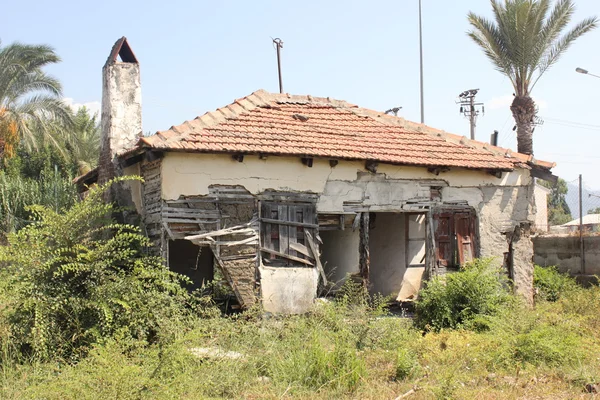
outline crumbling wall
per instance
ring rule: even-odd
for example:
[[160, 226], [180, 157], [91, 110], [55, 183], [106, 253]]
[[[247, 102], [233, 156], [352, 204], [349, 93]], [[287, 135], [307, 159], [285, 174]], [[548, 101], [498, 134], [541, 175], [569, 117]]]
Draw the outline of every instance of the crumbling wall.
[[313, 306], [318, 287], [319, 273], [316, 268], [270, 267], [260, 266], [262, 304], [265, 311], [275, 314], [300, 314], [305, 313], [310, 310]]
[[[370, 212], [425, 212], [432, 208], [446, 205], [471, 207], [476, 210], [479, 223], [480, 245], [480, 255], [486, 257], [494, 257], [496, 263], [502, 264], [512, 245], [512, 273], [515, 284], [515, 290], [529, 299], [532, 292], [531, 280], [532, 264], [529, 249], [531, 245], [528, 230], [532, 221], [534, 203], [531, 177], [527, 169], [521, 169], [497, 175], [478, 170], [452, 169], [446, 172], [434, 171], [430, 172], [425, 168], [380, 164], [376, 173], [367, 171], [363, 162], [342, 161], [335, 165], [326, 160], [315, 159], [311, 169], [294, 157], [268, 157], [246, 156], [241, 163], [229, 155], [168, 153], [163, 161], [163, 177], [162, 198], [168, 201], [181, 195], [206, 196], [210, 191], [211, 184], [240, 185], [251, 195], [258, 196], [269, 190], [313, 193], [318, 196], [317, 209], [318, 213], [353, 213], [368, 216]], [[363, 237], [360, 246], [360, 268], [361, 274], [369, 274], [370, 256]], [[366, 238], [369, 233], [361, 228]], [[517, 227], [520, 234], [514, 235]]]

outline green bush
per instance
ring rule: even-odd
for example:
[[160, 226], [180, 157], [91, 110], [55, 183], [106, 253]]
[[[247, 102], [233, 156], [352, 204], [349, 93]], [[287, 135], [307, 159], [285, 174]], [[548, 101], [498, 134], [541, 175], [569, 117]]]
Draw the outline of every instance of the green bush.
[[577, 289], [578, 286], [574, 279], [568, 275], [560, 273], [555, 266], [543, 267], [536, 265], [534, 268], [534, 281], [535, 295], [536, 299], [541, 299], [554, 302], [558, 300], [563, 296], [565, 292], [571, 291]]
[[511, 302], [513, 298], [507, 289], [508, 285], [507, 278], [501, 269], [492, 267], [492, 259], [479, 259], [467, 264], [458, 272], [434, 278], [428, 282], [426, 287], [420, 293], [416, 304], [415, 325], [421, 329], [437, 331], [446, 328], [485, 328], [485, 318], [493, 315]]
[[406, 349], [400, 348], [398, 351], [396, 366], [395, 378], [398, 380], [404, 380], [408, 378], [413, 377], [419, 369], [419, 364], [416, 355], [412, 352]]
[[[168, 270], [160, 258], [147, 255], [146, 249], [150, 244], [138, 227], [115, 223], [112, 217], [113, 205], [104, 203], [101, 196], [111, 183], [92, 189], [86, 199], [61, 214], [49, 207], [35, 206], [31, 209], [36, 218], [36, 222], [8, 236], [9, 245], [0, 247], [0, 291], [4, 304], [0, 315], [10, 330], [2, 341], [10, 340], [19, 353], [42, 359], [61, 357], [74, 359], [88, 351], [93, 344], [114, 337], [128, 338], [146, 342], [157, 342], [179, 329], [176, 323], [188, 317], [186, 305], [195, 302], [181, 285], [185, 278]], [[125, 177], [113, 180], [119, 182], [129, 178]]]

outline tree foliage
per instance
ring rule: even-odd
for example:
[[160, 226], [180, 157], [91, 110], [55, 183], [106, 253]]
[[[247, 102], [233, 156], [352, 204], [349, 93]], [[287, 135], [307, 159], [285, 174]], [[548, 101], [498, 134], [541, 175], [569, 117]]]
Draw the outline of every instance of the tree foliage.
[[[138, 227], [116, 223], [111, 216], [115, 207], [102, 201], [102, 194], [109, 184], [91, 189], [86, 199], [63, 212], [57, 212], [52, 208], [40, 206], [32, 207], [37, 221], [8, 237], [9, 245], [0, 248], [0, 264], [3, 268], [0, 274], [0, 285], [3, 303], [2, 315], [10, 328], [11, 342], [21, 354], [30, 354], [41, 359], [60, 357], [72, 358], [86, 352], [92, 344], [117, 336], [151, 342], [159, 340], [169, 333], [169, 328], [189, 315], [186, 306], [191, 304], [193, 299], [181, 285], [186, 279], [165, 267], [161, 258], [147, 255], [145, 250], [150, 244]], [[113, 182], [121, 181], [127, 178], [117, 178]]]
[[548, 213], [548, 224], [552, 226], [557, 225], [561, 225], [570, 221], [573, 220], [570, 209], [566, 200], [566, 196], [568, 192], [568, 186], [565, 180], [561, 178], [559, 178], [555, 186], [551, 183], [546, 181], [538, 181], [541, 185], [551, 190], [551, 192], [547, 199]]
[[58, 138], [65, 128], [71, 126], [71, 111], [67, 105], [61, 101], [62, 90], [59, 80], [45, 73], [42, 68], [61, 61], [52, 48], [44, 45], [26, 45], [18, 43], [14, 43], [4, 47], [0, 47], [0, 158], [11, 158], [15, 153], [16, 149], [21, 141], [28, 149], [37, 148], [43, 142], [58, 145]]
[[576, 8], [571, 0], [558, 0], [551, 10], [551, 0], [491, 0], [494, 19], [491, 20], [473, 13], [468, 13], [468, 20], [472, 28], [468, 35], [485, 53], [497, 70], [509, 78], [514, 90], [515, 98], [510, 108], [517, 126], [518, 151], [525, 154], [533, 154], [532, 136], [537, 108], [530, 96], [531, 91], [542, 75], [558, 61], [574, 41], [597, 26], [597, 18], [587, 18], [566, 31]]

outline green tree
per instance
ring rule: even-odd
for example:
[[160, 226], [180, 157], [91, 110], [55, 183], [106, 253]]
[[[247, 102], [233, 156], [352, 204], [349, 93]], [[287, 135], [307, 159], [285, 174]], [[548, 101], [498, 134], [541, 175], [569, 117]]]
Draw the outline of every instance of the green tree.
[[[113, 204], [106, 204], [102, 199], [102, 194], [112, 182], [103, 186], [92, 188], [86, 198], [69, 209], [57, 212], [51, 208], [39, 206], [33, 207], [38, 221], [9, 236], [9, 245], [0, 247], [0, 293], [3, 301], [0, 310], [1, 325], [10, 329], [9, 339], [17, 352], [40, 359], [64, 358], [71, 359], [81, 356], [95, 343], [114, 337], [150, 342], [167, 340], [181, 328], [181, 323], [192, 316], [191, 311], [201, 304], [180, 285], [188, 279], [169, 270], [161, 258], [148, 255], [145, 249], [151, 244], [138, 227], [116, 223], [111, 216], [115, 210]], [[112, 180], [118, 182], [132, 177]]]
[[42, 68], [61, 61], [52, 48], [44, 45], [27, 45], [16, 43], [2, 47], [0, 41], [0, 158], [11, 158], [21, 142], [29, 149], [39, 147], [40, 138], [54, 145], [59, 146], [58, 136], [63, 132], [63, 128], [70, 126], [72, 113], [68, 106], [61, 101], [62, 91], [61, 86], [58, 80], [44, 72]]
[[597, 208], [589, 209], [587, 213], [588, 214], [600, 214], [600, 207], [595, 207]]
[[559, 178], [556, 185], [553, 186], [550, 182], [544, 181], [538, 181], [541, 185], [552, 190], [547, 200], [548, 208], [548, 221], [549, 225], [561, 225], [572, 220], [571, 212], [566, 200], [566, 196], [568, 192], [568, 185], [564, 179]]
[[92, 117], [86, 107], [81, 107], [74, 116], [73, 123], [73, 127], [70, 131], [67, 137], [69, 147], [71, 151], [73, 158], [78, 167], [79, 174], [83, 174], [96, 167], [99, 158], [101, 133], [99, 121], [97, 121], [97, 114]]
[[493, 21], [472, 13], [467, 14], [472, 29], [468, 34], [492, 62], [498, 71], [508, 77], [512, 84], [515, 96], [510, 109], [515, 120], [517, 128], [518, 152], [525, 154], [533, 154], [533, 141], [532, 137], [537, 107], [530, 95], [532, 90], [539, 79], [564, 53], [574, 41], [597, 26], [596, 17], [585, 19], [566, 32], [565, 30], [575, 10], [572, 0], [558, 0], [551, 11], [551, 0], [491, 0], [494, 17]]

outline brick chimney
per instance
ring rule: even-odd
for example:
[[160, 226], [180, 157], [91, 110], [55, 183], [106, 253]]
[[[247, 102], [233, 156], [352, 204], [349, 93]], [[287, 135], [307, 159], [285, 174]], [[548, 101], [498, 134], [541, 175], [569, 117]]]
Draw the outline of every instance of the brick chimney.
[[142, 135], [142, 115], [140, 69], [139, 63], [125, 37], [121, 37], [115, 44], [103, 68], [103, 83], [101, 121], [101, 144], [98, 182], [103, 183], [120, 174], [120, 170], [116, 159], [116, 155], [134, 146]]

